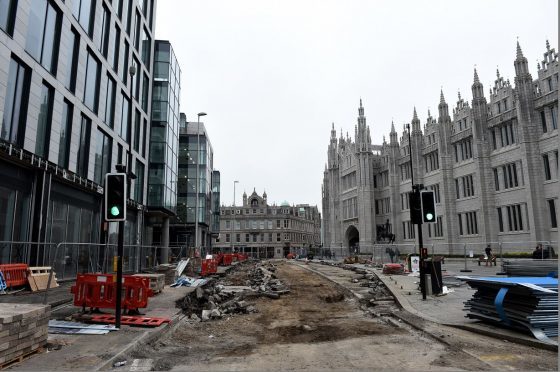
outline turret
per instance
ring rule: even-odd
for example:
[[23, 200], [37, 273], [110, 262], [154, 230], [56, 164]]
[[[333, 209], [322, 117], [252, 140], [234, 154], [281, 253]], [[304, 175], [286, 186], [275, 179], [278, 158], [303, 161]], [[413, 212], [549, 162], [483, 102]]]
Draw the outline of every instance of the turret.
[[245, 191], [244, 190], [243, 197], [243, 206], [247, 206], [247, 195]]
[[441, 123], [444, 122], [449, 122], [450, 120], [448, 108], [448, 106], [445, 100], [442, 89], [440, 92], [440, 102], [438, 106], [439, 116], [439, 120], [437, 121]]

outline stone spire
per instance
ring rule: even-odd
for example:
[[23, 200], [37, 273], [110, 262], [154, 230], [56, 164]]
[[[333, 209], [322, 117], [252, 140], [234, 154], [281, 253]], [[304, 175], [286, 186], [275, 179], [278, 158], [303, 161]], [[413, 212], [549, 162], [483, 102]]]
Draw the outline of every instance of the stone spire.
[[414, 106], [413, 114], [413, 118], [411, 122], [412, 128], [412, 132], [414, 133], [421, 132], [420, 123], [420, 119], [419, 121], [417, 114], [416, 109]]
[[446, 102], [444, 96], [443, 91], [441, 88], [440, 95], [440, 102], [438, 106], [439, 116], [439, 121], [441, 122], [444, 120], [449, 119], [449, 115], [448, 106]]
[[397, 133], [395, 129], [394, 122], [392, 121], [391, 125], [390, 140], [390, 144], [398, 145], [398, 141], [397, 137], [398, 137]]
[[482, 98], [484, 96], [483, 93], [483, 86], [479, 79], [476, 67], [475, 66], [474, 73], [474, 81], [471, 88], [472, 92], [473, 98], [474, 99]]
[[523, 54], [520, 46], [519, 41], [517, 41], [517, 45], [516, 60], [514, 61], [514, 65], [516, 74], [516, 78], [525, 75], [529, 75], [528, 65], [527, 58], [523, 56]]

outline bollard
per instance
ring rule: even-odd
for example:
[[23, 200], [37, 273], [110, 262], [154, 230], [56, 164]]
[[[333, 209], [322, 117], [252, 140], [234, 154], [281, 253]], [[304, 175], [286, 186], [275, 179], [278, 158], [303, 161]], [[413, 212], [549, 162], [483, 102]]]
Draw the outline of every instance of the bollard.
[[466, 246], [466, 242], [464, 245], [464, 269], [461, 269], [460, 272], [472, 272], [472, 270], [467, 269], [467, 263]]

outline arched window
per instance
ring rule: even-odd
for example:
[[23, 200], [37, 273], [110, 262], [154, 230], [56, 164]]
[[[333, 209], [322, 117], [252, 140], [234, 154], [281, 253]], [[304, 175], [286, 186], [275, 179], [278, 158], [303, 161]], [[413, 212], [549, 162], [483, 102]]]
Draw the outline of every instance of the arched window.
[[251, 202], [251, 206], [258, 206], [258, 200], [256, 199], [252, 199]]

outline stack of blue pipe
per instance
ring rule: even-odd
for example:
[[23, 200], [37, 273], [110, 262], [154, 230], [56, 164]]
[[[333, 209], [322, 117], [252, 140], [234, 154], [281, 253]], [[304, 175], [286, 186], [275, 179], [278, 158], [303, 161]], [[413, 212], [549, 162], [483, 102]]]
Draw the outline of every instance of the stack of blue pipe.
[[536, 338], [544, 342], [554, 343], [549, 337], [558, 337], [558, 279], [550, 277], [512, 277], [506, 278], [461, 276], [457, 278], [467, 282], [469, 286], [476, 290], [472, 298], [465, 303], [466, 317], [531, 332]]

